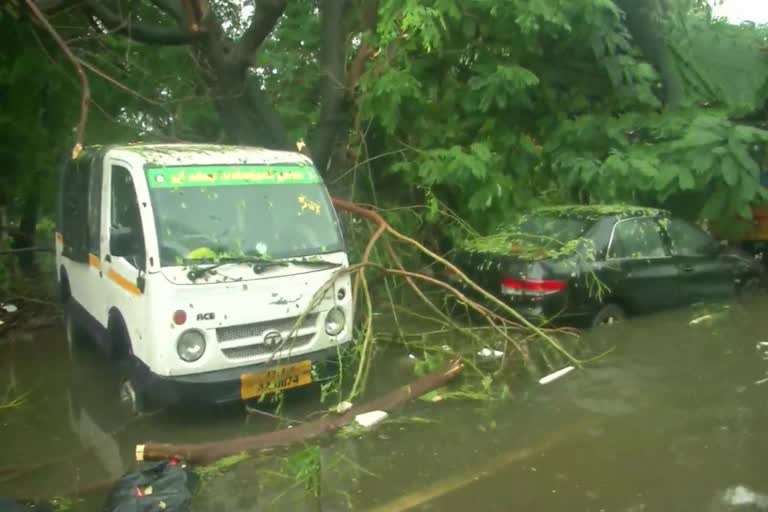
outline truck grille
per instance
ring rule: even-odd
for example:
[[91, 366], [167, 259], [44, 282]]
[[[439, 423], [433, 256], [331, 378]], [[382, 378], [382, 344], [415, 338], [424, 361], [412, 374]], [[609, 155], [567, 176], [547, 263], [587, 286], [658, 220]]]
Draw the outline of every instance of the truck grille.
[[[217, 328], [216, 331], [218, 342], [224, 342], [256, 337], [260, 336], [269, 331], [279, 331], [284, 337], [288, 334], [300, 317], [293, 317], [254, 323]], [[317, 326], [318, 313], [313, 313], [306, 316], [299, 329], [304, 329]]]
[[[268, 354], [272, 354], [276, 347], [269, 347], [263, 344], [255, 344], [246, 346], [231, 348], [222, 348], [222, 351], [227, 358], [234, 359], [238, 359], [254, 357]], [[286, 352], [290, 350], [300, 348], [310, 343], [314, 337], [314, 333], [291, 338], [283, 342], [279, 347], [280, 352]]]

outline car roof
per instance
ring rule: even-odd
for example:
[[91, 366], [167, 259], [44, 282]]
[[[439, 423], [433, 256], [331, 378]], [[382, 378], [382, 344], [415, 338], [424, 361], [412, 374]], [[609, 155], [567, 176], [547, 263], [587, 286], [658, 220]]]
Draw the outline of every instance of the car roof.
[[574, 218], [581, 218], [591, 220], [597, 220], [611, 217], [621, 219], [636, 217], [666, 217], [670, 215], [667, 210], [618, 203], [616, 204], [576, 205], [565, 205], [542, 207], [534, 209], [531, 213], [539, 215], [544, 215]]
[[83, 154], [91, 154], [96, 151], [108, 153], [115, 158], [138, 158], [146, 164], [161, 166], [212, 165], [263, 164], [313, 164], [307, 156], [297, 152], [272, 150], [259, 147], [239, 146], [211, 144], [191, 144], [183, 143], [161, 144], [152, 144], [138, 143], [133, 144], [102, 146], [92, 146], [86, 149]]

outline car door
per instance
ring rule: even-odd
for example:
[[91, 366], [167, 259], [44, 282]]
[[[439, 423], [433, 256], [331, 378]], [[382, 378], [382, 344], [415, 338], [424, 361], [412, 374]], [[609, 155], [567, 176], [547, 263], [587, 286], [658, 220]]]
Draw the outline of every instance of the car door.
[[643, 313], [674, 307], [681, 302], [678, 291], [679, 269], [671, 257], [659, 224], [654, 218], [638, 217], [618, 221], [613, 228], [606, 256], [605, 276], [611, 295], [629, 307], [632, 312]]
[[670, 247], [673, 258], [681, 273], [680, 281], [681, 285], [680, 289], [683, 299], [687, 303], [716, 300], [729, 296], [735, 292], [735, 284], [733, 272], [733, 264], [725, 258], [721, 257], [718, 244], [711, 236], [699, 228], [681, 219], [671, 219], [661, 222], [670, 241]]

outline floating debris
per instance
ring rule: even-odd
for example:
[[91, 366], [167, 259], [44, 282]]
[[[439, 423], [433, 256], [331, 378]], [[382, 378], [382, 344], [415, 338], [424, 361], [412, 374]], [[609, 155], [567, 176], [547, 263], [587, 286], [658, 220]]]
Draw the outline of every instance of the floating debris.
[[571, 372], [576, 367], [572, 366], [568, 366], [546, 376], [542, 377], [539, 381], [540, 384], [546, 384], [551, 382]]
[[696, 325], [702, 322], [713, 318], [712, 314], [708, 314], [692, 319], [689, 323], [689, 325]]
[[742, 485], [737, 485], [726, 490], [723, 494], [722, 501], [728, 505], [737, 506], [754, 505], [759, 509], [763, 509], [768, 506], [768, 496], [754, 492], [754, 491]]
[[476, 354], [479, 356], [489, 358], [501, 358], [504, 354], [504, 352], [488, 348], [484, 348]]
[[375, 411], [371, 411], [366, 413], [360, 414], [355, 417], [355, 422], [359, 425], [365, 428], [369, 428], [383, 421], [388, 417], [388, 413], [384, 411], [377, 410]]
[[18, 307], [12, 304], [2, 304], [1, 306], [0, 304], [0, 308], [4, 309], [7, 313], [14, 313], [18, 311]]
[[342, 401], [337, 405], [335, 409], [337, 413], [342, 414], [350, 410], [353, 406], [352, 402], [346, 401]]

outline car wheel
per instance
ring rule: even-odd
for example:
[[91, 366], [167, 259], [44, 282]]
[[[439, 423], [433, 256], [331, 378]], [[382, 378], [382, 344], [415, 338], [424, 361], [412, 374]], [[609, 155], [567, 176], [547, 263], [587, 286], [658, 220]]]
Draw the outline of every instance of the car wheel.
[[623, 321], [626, 316], [623, 310], [618, 306], [614, 304], [606, 304], [598, 312], [593, 319], [592, 326], [593, 327], [604, 325], [611, 325]]

